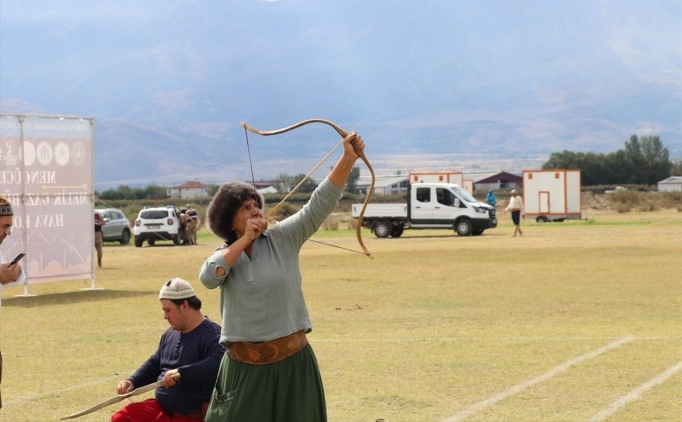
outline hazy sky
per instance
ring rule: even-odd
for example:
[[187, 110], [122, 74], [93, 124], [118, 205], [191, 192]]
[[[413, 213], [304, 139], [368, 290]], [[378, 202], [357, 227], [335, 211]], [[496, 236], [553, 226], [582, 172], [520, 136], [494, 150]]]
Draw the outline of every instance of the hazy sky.
[[[361, 131], [381, 158], [419, 153], [471, 153], [521, 155], [527, 152], [544, 154], [565, 148], [606, 152], [618, 149], [631, 134], [659, 134], [672, 151], [682, 153], [682, 2], [626, 0], [553, 2], [528, 0], [452, 1], [325, 1], [296, 0], [266, 1], [27, 1], [3, 0], [0, 4], [0, 100], [21, 100], [52, 113], [91, 116], [100, 122], [116, 118], [177, 134], [194, 133], [229, 144], [244, 143], [239, 121], [267, 128], [283, 127], [306, 118], [323, 116], [349, 129], [360, 123]], [[319, 136], [302, 132], [294, 136], [303, 144]], [[114, 148], [106, 138], [99, 148]]]

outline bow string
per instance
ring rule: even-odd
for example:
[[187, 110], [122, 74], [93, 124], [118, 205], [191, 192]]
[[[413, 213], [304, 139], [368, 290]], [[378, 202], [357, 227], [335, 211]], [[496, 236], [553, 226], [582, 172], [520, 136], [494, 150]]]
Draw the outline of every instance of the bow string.
[[[268, 136], [280, 134], [287, 132], [311, 123], [322, 123], [330, 126], [344, 139], [328, 154], [318, 164], [295, 188], [290, 191], [288, 195], [281, 201], [267, 214], [266, 219], [306, 180], [343, 142], [348, 135], [348, 133], [334, 123], [327, 119], [309, 119], [281, 129], [265, 131], [254, 128], [242, 122], [241, 125], [245, 130], [263, 136]], [[356, 231], [356, 236], [364, 254], [371, 259], [374, 259], [362, 240], [361, 230], [363, 218], [371, 197], [375, 184], [375, 174], [372, 166], [363, 151], [355, 151], [366, 165], [371, 175], [371, 184], [358, 219]]]

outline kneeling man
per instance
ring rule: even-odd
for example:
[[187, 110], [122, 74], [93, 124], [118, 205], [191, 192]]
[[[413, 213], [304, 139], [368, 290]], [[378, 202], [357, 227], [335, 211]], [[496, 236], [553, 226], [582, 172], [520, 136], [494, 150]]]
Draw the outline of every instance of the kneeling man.
[[174, 278], [166, 283], [160, 291], [159, 298], [165, 319], [169, 322], [170, 328], [162, 335], [157, 351], [129, 378], [120, 382], [117, 387], [117, 394], [124, 394], [142, 386], [163, 380], [164, 386], [156, 389], [155, 398], [130, 404], [113, 415], [112, 422], [203, 422], [208, 402], [211, 396], [225, 349], [219, 344], [220, 326], [204, 317], [200, 310], [202, 305], [189, 282], [179, 278]]

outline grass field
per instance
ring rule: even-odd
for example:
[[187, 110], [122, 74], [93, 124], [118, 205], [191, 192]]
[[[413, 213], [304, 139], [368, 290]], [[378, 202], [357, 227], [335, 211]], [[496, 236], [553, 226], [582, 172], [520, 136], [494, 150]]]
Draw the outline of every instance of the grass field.
[[[478, 237], [461, 238], [448, 231], [407, 231], [400, 239], [377, 239], [366, 232], [365, 243], [376, 259], [317, 244], [307, 243], [301, 255], [306, 299], [314, 327], [309, 337], [321, 366], [330, 421], [495, 421], [680, 421], [682, 417], [682, 214], [676, 209], [647, 213], [588, 213], [588, 220], [546, 224], [526, 223], [524, 237], [512, 237], [513, 228], [504, 214], [500, 226]], [[219, 242], [203, 231], [196, 247], [159, 246], [139, 248], [110, 244], [104, 251], [104, 267], [96, 272], [96, 284], [104, 290], [88, 290], [91, 280], [58, 282], [29, 286], [34, 297], [14, 297], [23, 293], [21, 286], [2, 291], [1, 336], [4, 361], [0, 421], [53, 421], [115, 395], [114, 386], [139, 366], [155, 349], [166, 326], [157, 299], [159, 287], [176, 275], [191, 281], [204, 304], [203, 312], [218, 322], [218, 292], [204, 289], [197, 280], [198, 267]], [[354, 232], [342, 231], [316, 234], [317, 239], [358, 250]], [[123, 402], [77, 420], [105, 421]]]

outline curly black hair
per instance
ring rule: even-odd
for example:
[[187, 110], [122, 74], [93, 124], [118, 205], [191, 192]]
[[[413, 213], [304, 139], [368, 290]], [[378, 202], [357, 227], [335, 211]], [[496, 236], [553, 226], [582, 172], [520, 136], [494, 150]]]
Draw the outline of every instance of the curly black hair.
[[243, 182], [236, 181], [227, 183], [221, 185], [208, 207], [206, 213], [207, 224], [210, 231], [222, 239], [229, 245], [237, 240], [237, 236], [235, 232], [232, 228], [235, 214], [244, 201], [248, 199], [254, 199], [257, 203], [259, 208], [263, 210], [264, 202], [262, 195], [252, 186]]

